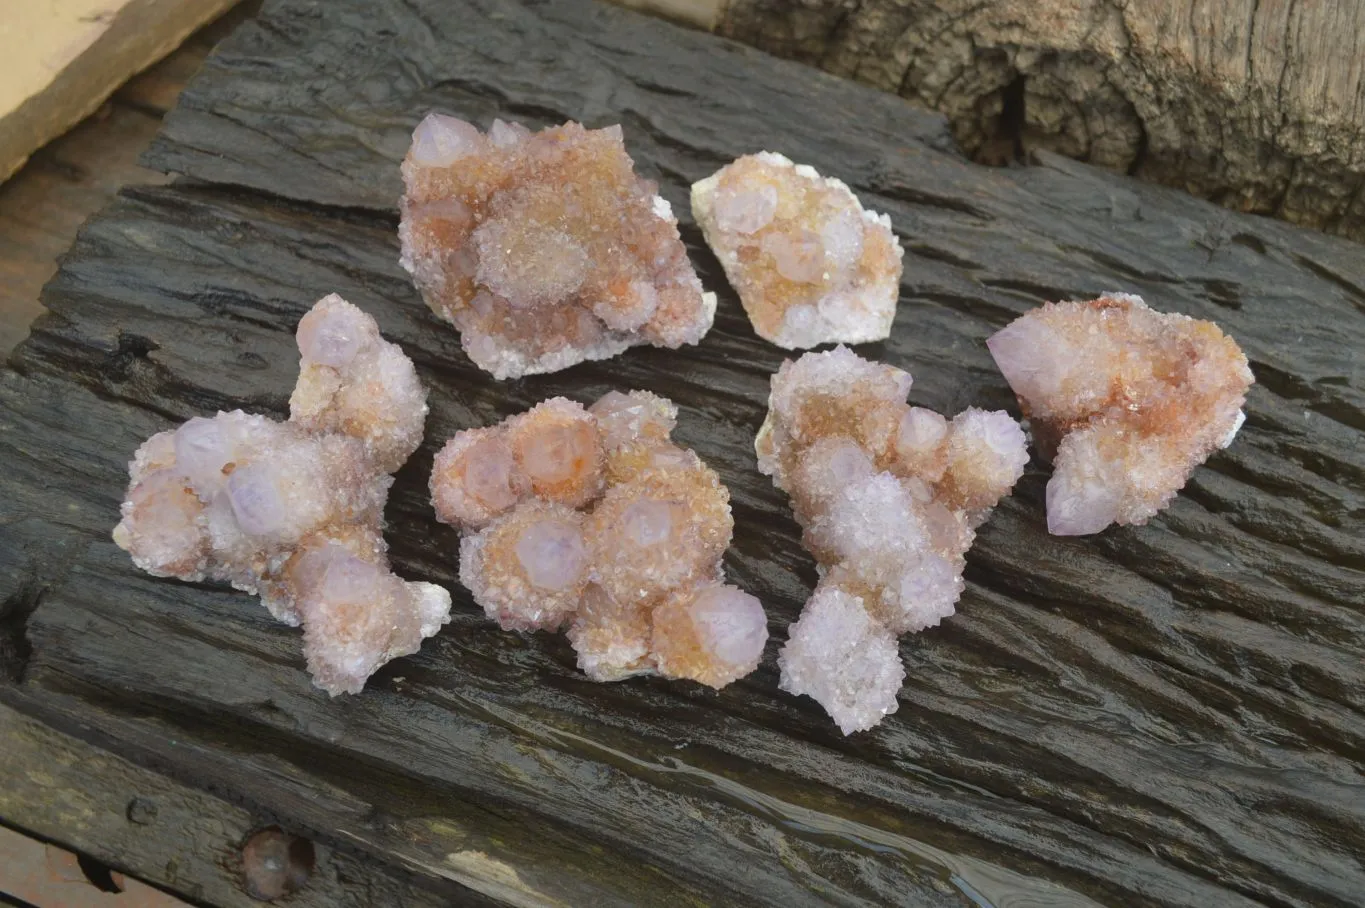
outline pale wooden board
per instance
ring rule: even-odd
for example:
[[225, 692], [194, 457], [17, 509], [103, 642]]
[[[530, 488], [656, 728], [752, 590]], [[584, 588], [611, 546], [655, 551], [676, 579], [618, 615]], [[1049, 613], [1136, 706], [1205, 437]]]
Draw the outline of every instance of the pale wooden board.
[[30, 154], [92, 113], [124, 82], [177, 47], [188, 35], [232, 6], [235, 0], [0, 0], [0, 87], [0, 180], [14, 173]]

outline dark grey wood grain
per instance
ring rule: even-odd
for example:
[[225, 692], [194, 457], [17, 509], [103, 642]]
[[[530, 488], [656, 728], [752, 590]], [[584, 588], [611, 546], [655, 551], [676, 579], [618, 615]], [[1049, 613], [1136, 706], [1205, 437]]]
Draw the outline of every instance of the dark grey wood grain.
[[[28, 834], [48, 841], [75, 842], [83, 852], [115, 870], [132, 870], [159, 887], [175, 891], [196, 903], [233, 908], [258, 908], [259, 904], [243, 889], [243, 844], [264, 825], [263, 818], [224, 800], [113, 755], [0, 704], [0, 739], [5, 743], [4, 787], [0, 789], [0, 817]], [[314, 864], [306, 886], [288, 900], [291, 908], [365, 908], [378, 904], [420, 908], [438, 908], [451, 904], [499, 904], [493, 901], [479, 902], [476, 894], [450, 883], [431, 891], [425, 881], [348, 852], [315, 845]], [[12, 881], [0, 878], [1, 893]]]
[[[1017, 171], [977, 168], [954, 151], [940, 122], [892, 97], [709, 37], [588, 1], [284, 0], [238, 30], [184, 94], [150, 160], [185, 177], [171, 187], [129, 191], [85, 229], [43, 298], [50, 311], [0, 375], [0, 602], [1, 698], [144, 764], [339, 847], [512, 904], [897, 904], [1356, 905], [1365, 889], [1365, 377], [1365, 266], [1357, 246], [1053, 158]], [[783, 497], [756, 470], [751, 446], [782, 351], [758, 341], [686, 212], [687, 185], [741, 152], [773, 148], [849, 181], [869, 205], [890, 213], [908, 253], [894, 336], [861, 351], [914, 372], [913, 401], [941, 410], [1014, 404], [982, 341], [1041, 300], [1126, 290], [1158, 307], [1216, 320], [1245, 347], [1258, 379], [1238, 442], [1199, 470], [1175, 504], [1148, 525], [1075, 540], [1048, 537], [1042, 513], [1046, 469], [1036, 464], [979, 534], [958, 616], [901, 644], [909, 675], [897, 713], [869, 733], [843, 738], [815, 703], [778, 692], [775, 652], [815, 579]], [[362, 307], [412, 356], [433, 394], [427, 442], [400, 474], [386, 514], [398, 571], [451, 587], [456, 618], [417, 655], [389, 665], [361, 696], [331, 700], [308, 684], [295, 631], [274, 624], [255, 601], [224, 588], [147, 578], [109, 540], [131, 453], [144, 436], [199, 412], [236, 407], [283, 415], [297, 364], [291, 330], [309, 303], [334, 290]], [[603, 686], [583, 680], [562, 637], [504, 634], [485, 621], [456, 580], [456, 534], [433, 521], [424, 491], [432, 454], [455, 429], [492, 422], [555, 393], [588, 400], [612, 387], [665, 393], [681, 405], [679, 437], [717, 468], [733, 493], [737, 535], [726, 563], [734, 580], [764, 599], [775, 637], [758, 672], [721, 692], [645, 678]], [[397, 166], [413, 124], [431, 108], [488, 120], [623, 122], [629, 151], [684, 218], [683, 235], [707, 285], [722, 295], [716, 327], [701, 346], [673, 352], [647, 349], [553, 375], [497, 384], [466, 361], [454, 332], [427, 311], [396, 264]]]

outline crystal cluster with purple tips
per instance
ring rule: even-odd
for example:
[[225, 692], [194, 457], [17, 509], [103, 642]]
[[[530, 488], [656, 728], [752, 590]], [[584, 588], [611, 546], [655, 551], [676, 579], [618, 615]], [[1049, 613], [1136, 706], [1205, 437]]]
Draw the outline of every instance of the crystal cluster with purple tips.
[[779, 656], [783, 689], [816, 698], [846, 734], [872, 727], [895, 708], [904, 672], [896, 643], [896, 635], [924, 630], [952, 614], [963, 587], [964, 558], [978, 526], [1021, 475], [1028, 458], [1023, 430], [1005, 412], [968, 409], [949, 421], [933, 411], [906, 404], [912, 376], [900, 369], [862, 359], [844, 346], [784, 363], [772, 380], [769, 413], [756, 443], [759, 469], [790, 495], [794, 512], [804, 531], [803, 542], [819, 561], [821, 579]]
[[382, 532], [384, 503], [395, 471], [420, 443], [427, 407], [425, 393], [408, 358], [394, 345], [383, 341], [372, 318], [334, 294], [319, 301], [303, 318], [296, 333], [302, 363], [287, 423], [237, 411], [191, 419], [173, 431], [158, 433], [141, 446], [130, 466], [130, 486], [113, 539], [148, 573], [194, 581], [213, 578], [258, 595], [277, 620], [304, 628], [304, 654], [315, 683], [330, 694], [358, 692], [373, 672], [392, 658], [412, 653], [449, 618], [450, 594], [437, 585], [403, 581], [390, 571]]
[[560, 370], [581, 361], [609, 358], [639, 343], [673, 348], [699, 342], [712, 325], [715, 294], [704, 293], [679, 236], [676, 219], [655, 185], [636, 176], [618, 125], [591, 131], [573, 122], [535, 132], [497, 119], [486, 134], [461, 119], [432, 113], [418, 125], [402, 168], [405, 184], [400, 231], [402, 262], [433, 311], [459, 328], [464, 349], [473, 362], [499, 379]]
[[694, 453], [670, 442], [676, 411], [671, 402], [646, 392], [608, 393], [588, 409], [563, 398], [551, 399], [496, 426], [458, 432], [436, 457], [430, 486], [438, 518], [465, 531], [460, 552], [460, 577], [490, 618], [509, 630], [566, 630], [582, 668], [593, 680], [608, 681], [648, 672], [722, 687], [756, 668], [768, 636], [765, 614], [757, 598], [725, 583], [721, 560], [732, 534], [727, 490]]

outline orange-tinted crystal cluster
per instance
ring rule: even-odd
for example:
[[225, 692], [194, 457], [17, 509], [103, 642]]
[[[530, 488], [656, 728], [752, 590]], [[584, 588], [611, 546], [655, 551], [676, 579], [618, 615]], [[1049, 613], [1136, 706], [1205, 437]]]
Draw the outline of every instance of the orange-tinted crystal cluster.
[[864, 360], [845, 347], [809, 354], [784, 364], [773, 378], [768, 417], [756, 441], [759, 469], [789, 494], [807, 546], [820, 563], [821, 580], [779, 657], [783, 690], [812, 696], [824, 706], [846, 734], [871, 727], [896, 708], [903, 674], [895, 636], [924, 629], [951, 615], [963, 587], [964, 558], [974, 539], [974, 529], [1017, 481], [1029, 457], [1021, 427], [1004, 412], [968, 409], [949, 421], [936, 412], [906, 404], [912, 376], [897, 368]]
[[437, 456], [430, 483], [437, 518], [465, 531], [460, 553], [460, 577], [490, 618], [509, 630], [567, 630], [582, 670], [601, 682], [651, 672], [722, 687], [755, 669], [768, 634], [759, 600], [725, 583], [721, 561], [733, 533], [728, 491], [696, 454], [669, 441], [677, 412], [668, 400], [640, 391], [607, 394], [589, 409], [563, 398], [553, 398], [496, 426], [459, 432]]
[[988, 340], [990, 351], [1018, 398], [1042, 455], [1053, 460], [1054, 472], [1047, 489], [1048, 530], [1060, 536], [1097, 533], [1111, 524], [1143, 524], [1169, 503], [1196, 467], [1215, 451], [1230, 444], [1243, 421], [1242, 407], [1253, 378], [1242, 350], [1212, 322], [1152, 310], [1136, 295], [1108, 294], [1087, 302], [1049, 303], [1022, 316]]
[[382, 532], [384, 505], [394, 472], [420, 443], [427, 399], [411, 362], [397, 346], [383, 341], [374, 319], [334, 294], [319, 301], [300, 323], [297, 336], [302, 362], [288, 423], [236, 411], [190, 420], [177, 429], [156, 434], [140, 447], [130, 465], [130, 485], [113, 538], [148, 573], [191, 581], [216, 579], [260, 596], [274, 617], [290, 625], [303, 625], [304, 654], [315, 683], [331, 694], [358, 692], [373, 672], [392, 658], [412, 653], [448, 620], [450, 595], [436, 584], [403, 581], [390, 571]]
[[765, 152], [741, 157], [691, 188], [692, 211], [760, 337], [787, 349], [804, 349], [831, 342], [860, 343], [884, 339], [889, 335], [898, 302], [903, 252], [892, 230], [889, 217], [863, 209], [853, 192], [840, 180], [823, 177], [808, 165], [795, 164], [780, 154]]
[[464, 350], [475, 363], [499, 379], [560, 370], [581, 361], [609, 358], [643, 342], [672, 348], [699, 342], [712, 325], [715, 296], [704, 292], [686, 253], [668, 203], [657, 195], [657, 186], [636, 176], [618, 126], [590, 131], [573, 122], [534, 133], [497, 119], [486, 134], [463, 120], [432, 113], [418, 126], [402, 168], [406, 189], [401, 208], [402, 262], [434, 312], [460, 329]]

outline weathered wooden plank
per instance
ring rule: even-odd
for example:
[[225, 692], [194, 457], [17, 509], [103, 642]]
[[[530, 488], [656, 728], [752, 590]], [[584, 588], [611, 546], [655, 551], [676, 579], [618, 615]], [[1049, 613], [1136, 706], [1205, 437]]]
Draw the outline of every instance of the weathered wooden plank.
[[0, 352], [6, 355], [27, 335], [29, 324], [41, 313], [40, 290], [56, 271], [58, 258], [68, 249], [83, 222], [106, 205], [124, 184], [169, 182], [167, 175], [140, 166], [137, 160], [159, 130], [159, 120], [143, 111], [115, 105], [102, 117], [93, 117], [42, 149], [27, 165], [0, 187]]
[[[111, 867], [138, 873], [159, 886], [200, 902], [230, 908], [259, 905], [243, 889], [242, 847], [253, 832], [274, 821], [274, 814], [257, 814], [112, 755], [5, 706], [0, 706], [0, 740], [5, 741], [4, 760], [0, 764], [0, 817], [33, 834], [67, 843]], [[315, 846], [315, 864], [307, 885], [290, 898], [289, 905], [325, 907], [377, 905], [432, 906], [449, 904], [451, 896], [468, 897], [470, 893], [449, 889], [443, 893], [424, 890], [375, 862], [360, 860], [354, 854]], [[148, 889], [132, 881], [123, 894], [111, 894], [87, 904], [116, 908], [134, 898], [149, 906], [185, 905]], [[31, 892], [17, 887], [19, 880], [0, 880], [6, 891], [41, 905], [74, 905], [70, 894], [39, 886]]]
[[[1358, 768], [1365, 753], [1365, 538], [1365, 267], [1353, 245], [1046, 156], [1041, 168], [987, 171], [954, 152], [942, 124], [892, 97], [625, 11], [575, 0], [518, 4], [299, 0], [272, 4], [212, 58], [173, 116], [151, 159], [193, 180], [127, 194], [87, 228], [44, 298], [50, 310], [0, 379], [7, 492], [0, 500], [0, 595], [13, 685], [0, 693], [27, 711], [75, 716], [102, 744], [336, 844], [509, 901], [636, 903], [992, 903], [1198, 905], [1351, 905], [1365, 886], [1365, 793]], [[981, 341], [1038, 300], [1124, 288], [1167, 308], [1216, 319], [1244, 344], [1259, 378], [1239, 442], [1200, 471], [1175, 506], [1148, 525], [1077, 540], [1046, 536], [1040, 466], [981, 531], [958, 617], [902, 644], [911, 678], [897, 713], [875, 731], [844, 740], [814, 704], [778, 692], [774, 653], [814, 578], [782, 496], [755, 472], [751, 444], [781, 352], [756, 340], [692, 223], [682, 230], [705, 281], [723, 296], [716, 328], [698, 349], [639, 350], [607, 363], [499, 385], [472, 367], [398, 270], [394, 204], [406, 132], [429, 107], [487, 119], [622, 121], [635, 160], [684, 214], [687, 184], [736, 154], [768, 146], [848, 179], [872, 206], [890, 212], [909, 252], [894, 336], [866, 352], [915, 372], [913, 400], [942, 410], [1011, 403]], [[309, 686], [292, 632], [239, 594], [141, 576], [106, 539], [124, 483], [123, 462], [141, 437], [198, 411], [236, 406], [282, 413], [294, 373], [292, 325], [313, 299], [333, 290], [361, 305], [413, 356], [433, 392], [427, 444], [400, 474], [387, 514], [398, 570], [453, 587], [457, 618], [417, 655], [386, 668], [363, 696], [332, 701]], [[776, 637], [758, 673], [721, 693], [649, 679], [597, 686], [580, 678], [562, 638], [503, 634], [487, 623], [455, 582], [455, 534], [433, 522], [424, 494], [431, 455], [453, 429], [490, 422], [555, 393], [587, 399], [611, 387], [647, 387], [680, 402], [680, 438], [718, 468], [733, 493], [737, 523], [730, 574], [765, 600]]]

